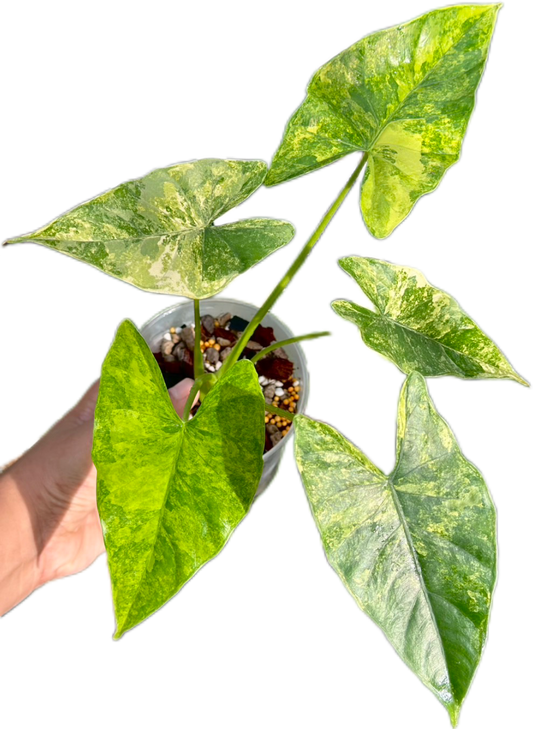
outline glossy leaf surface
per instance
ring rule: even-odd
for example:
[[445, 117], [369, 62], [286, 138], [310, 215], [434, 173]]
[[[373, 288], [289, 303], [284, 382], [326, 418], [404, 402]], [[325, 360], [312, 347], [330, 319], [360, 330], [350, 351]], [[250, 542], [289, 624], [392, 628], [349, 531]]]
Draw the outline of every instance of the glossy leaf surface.
[[526, 381], [519, 376], [496, 345], [461, 308], [455, 299], [443, 291], [432, 286], [418, 270], [370, 258], [348, 257], [339, 261], [340, 265], [359, 285], [375, 306], [377, 311], [371, 311], [350, 301], [340, 300], [333, 302], [332, 307], [336, 313], [359, 327], [363, 340], [367, 345], [392, 361], [404, 373], [417, 371], [426, 376], [452, 375], [463, 378], [508, 378], [527, 386]]
[[206, 298], [218, 293], [233, 279], [291, 240], [294, 234], [294, 228], [287, 222], [270, 219], [251, 219], [219, 226], [212, 225], [216, 219], [248, 198], [263, 182], [267, 167], [262, 161], [244, 161], [204, 159], [153, 171], [145, 177], [127, 182], [72, 210], [36, 232], [6, 241], [5, 243], [36, 242], [92, 265], [113, 276], [146, 290], [197, 298]]
[[274, 185], [319, 168], [355, 151], [369, 152], [369, 156], [361, 191], [361, 208], [367, 227], [375, 237], [387, 237], [407, 215], [420, 197], [436, 188], [448, 168], [458, 160], [465, 131], [475, 103], [475, 93], [484, 68], [499, 5], [461, 5], [432, 11], [410, 22], [369, 35], [334, 58], [318, 70], [309, 84], [306, 99], [289, 122], [266, 179], [266, 185]]
[[207, 562], [221, 550], [238, 524], [248, 511], [257, 489], [263, 466], [264, 426], [264, 399], [253, 365], [248, 361], [240, 361], [217, 383], [205, 398], [196, 416], [185, 423], [176, 415], [155, 358], [133, 325], [126, 320], [120, 327], [103, 366], [95, 423], [93, 458], [98, 473], [97, 496], [112, 584], [118, 638], [162, 606]]
[[399, 401], [396, 466], [387, 477], [358, 449], [333, 428], [300, 415], [296, 417], [296, 459], [329, 562], [362, 609], [377, 623], [400, 656], [447, 708], [454, 725], [477, 666], [485, 640], [496, 567], [495, 510], [482, 476], [462, 454], [450, 428], [435, 410], [421, 375], [412, 373], [404, 386]]

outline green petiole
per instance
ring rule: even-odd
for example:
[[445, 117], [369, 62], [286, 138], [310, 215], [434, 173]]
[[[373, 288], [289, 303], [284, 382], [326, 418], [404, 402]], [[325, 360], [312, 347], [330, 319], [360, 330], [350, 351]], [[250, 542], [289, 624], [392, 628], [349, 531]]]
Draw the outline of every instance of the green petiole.
[[284, 340], [278, 341], [266, 347], [252, 357], [250, 361], [254, 364], [269, 353], [279, 348], [295, 343], [306, 340], [309, 340], [325, 336], [329, 336], [331, 332], [323, 332], [313, 333], [294, 337]]
[[195, 342], [194, 343], [194, 371], [195, 379], [197, 379], [204, 374], [204, 369], [203, 358], [200, 346], [201, 338], [201, 326], [200, 307], [200, 303], [198, 299], [194, 299]]
[[289, 413], [291, 412], [276, 407], [270, 404], [265, 404], [265, 410], [273, 414], [278, 415], [292, 422], [296, 414], [297, 413]]
[[356, 168], [343, 188], [318, 225], [293, 263], [252, 319], [219, 371], [219, 375], [231, 367], [239, 358], [258, 326], [288, 285], [294, 276], [303, 264], [342, 204], [357, 180], [367, 161], [368, 153], [364, 152]]

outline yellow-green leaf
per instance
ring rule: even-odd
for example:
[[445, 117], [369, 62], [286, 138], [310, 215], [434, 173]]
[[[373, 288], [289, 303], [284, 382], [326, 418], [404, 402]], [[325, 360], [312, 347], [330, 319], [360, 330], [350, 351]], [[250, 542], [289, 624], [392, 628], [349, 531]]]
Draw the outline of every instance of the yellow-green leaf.
[[412, 21], [369, 35], [334, 58], [318, 70], [310, 82], [305, 100], [288, 123], [282, 142], [273, 159], [265, 184], [274, 185], [319, 168], [355, 151], [368, 152], [368, 162], [361, 190], [361, 208], [367, 227], [374, 236], [380, 238], [388, 236], [407, 215], [420, 197], [436, 188], [447, 169], [459, 159], [463, 139], [475, 101], [475, 93], [483, 72], [499, 4], [454, 6], [432, 11]]
[[237, 276], [291, 240], [295, 231], [289, 223], [273, 219], [251, 219], [219, 226], [212, 225], [216, 219], [248, 198], [263, 182], [266, 172], [265, 162], [256, 161], [204, 159], [155, 170], [142, 178], [127, 182], [74, 209], [33, 233], [10, 239], [5, 243], [36, 242], [92, 265], [113, 276], [145, 290], [202, 299], [215, 295]]
[[496, 515], [490, 495], [479, 471], [463, 456], [451, 430], [435, 409], [420, 373], [410, 374], [401, 392], [398, 414], [397, 459], [393, 472], [387, 477], [358, 449], [333, 428], [300, 415], [295, 418], [296, 435], [295, 448], [297, 463], [329, 562], [363, 611], [380, 627], [402, 659], [446, 707], [454, 725], [480, 659], [485, 640], [496, 571]]
[[371, 311], [350, 301], [338, 300], [332, 303], [333, 311], [359, 327], [364, 343], [389, 359], [405, 374], [416, 370], [425, 376], [451, 375], [472, 379], [488, 378], [511, 379], [527, 386], [527, 382], [520, 377], [496, 345], [461, 308], [455, 299], [443, 291], [432, 286], [419, 270], [370, 258], [349, 257], [339, 260], [340, 265], [359, 285], [375, 306], [377, 311]]
[[262, 473], [264, 438], [264, 399], [253, 364], [243, 360], [230, 369], [206, 395], [196, 416], [185, 423], [176, 414], [153, 354], [133, 325], [126, 320], [120, 327], [104, 364], [95, 419], [93, 458], [98, 473], [97, 498], [112, 584], [118, 637], [142, 621], [168, 601], [200, 568], [221, 550], [250, 507]]

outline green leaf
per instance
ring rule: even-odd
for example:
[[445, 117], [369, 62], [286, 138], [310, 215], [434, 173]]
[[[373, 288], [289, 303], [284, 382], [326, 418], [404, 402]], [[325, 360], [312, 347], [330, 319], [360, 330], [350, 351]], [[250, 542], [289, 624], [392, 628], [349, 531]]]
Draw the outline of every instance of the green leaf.
[[363, 453], [331, 427], [300, 415], [295, 418], [296, 435], [295, 446], [297, 462], [328, 560], [358, 604], [383, 631], [399, 655], [446, 707], [454, 725], [478, 664], [485, 640], [496, 571], [495, 509], [481, 474], [462, 454], [450, 428], [435, 410], [421, 375], [412, 372], [402, 390], [398, 411], [397, 462], [388, 478]]
[[207, 562], [221, 550], [250, 507], [262, 473], [264, 437], [264, 399], [253, 365], [248, 361], [240, 361], [222, 377], [203, 400], [197, 415], [185, 424], [176, 414], [153, 354], [130, 321], [125, 321], [120, 327], [103, 366], [95, 423], [93, 458], [98, 473], [97, 498], [111, 577], [117, 627], [116, 638], [142, 621], [163, 605]]
[[9, 240], [5, 243], [36, 242], [92, 265], [111, 275], [148, 291], [180, 295], [199, 299], [209, 297], [221, 291], [233, 279], [291, 240], [294, 234], [294, 228], [287, 222], [271, 219], [251, 219], [214, 227], [213, 221], [248, 198], [263, 182], [266, 172], [265, 162], [204, 159], [153, 171], [144, 177], [127, 182], [72, 210], [36, 232]]
[[370, 258], [349, 257], [339, 260], [340, 265], [358, 284], [376, 307], [375, 313], [350, 301], [338, 300], [331, 304], [336, 313], [359, 327], [364, 342], [394, 363], [403, 372], [407, 374], [415, 370], [426, 376], [452, 375], [463, 378], [488, 378], [511, 379], [528, 386], [527, 382], [519, 376], [493, 341], [470, 319], [453, 298], [443, 291], [432, 286], [418, 270]]
[[265, 182], [274, 185], [322, 167], [355, 151], [368, 152], [368, 163], [361, 191], [361, 208], [367, 228], [377, 238], [387, 237], [409, 213], [418, 199], [436, 188], [447, 169], [459, 159], [462, 142], [475, 101], [475, 93], [484, 68], [499, 4], [454, 6], [432, 11], [410, 22], [369, 35], [334, 58], [318, 70], [309, 84], [306, 99], [290, 120]]

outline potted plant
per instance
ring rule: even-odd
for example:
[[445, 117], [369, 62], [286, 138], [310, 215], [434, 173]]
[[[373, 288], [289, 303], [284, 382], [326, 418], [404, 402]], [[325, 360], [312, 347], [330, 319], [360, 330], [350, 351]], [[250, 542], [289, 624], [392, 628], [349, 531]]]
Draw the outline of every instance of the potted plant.
[[[303, 415], [308, 379], [297, 341], [326, 333], [295, 336], [271, 318], [270, 309], [299, 270], [362, 173], [361, 210], [368, 231], [378, 239], [389, 236], [423, 195], [435, 190], [448, 168], [457, 161], [485, 64], [499, 5], [466, 5], [444, 8], [364, 38], [320, 68], [310, 81], [306, 98], [290, 120], [270, 168], [260, 161], [199, 160], [163, 169], [124, 184], [75, 209], [35, 232], [6, 242], [37, 242], [90, 264], [140, 288], [188, 297], [193, 302], [164, 311], [139, 331], [129, 320], [121, 324], [104, 364], [95, 421], [93, 458], [98, 472], [98, 506], [103, 527], [113, 591], [118, 638], [162, 606], [208, 561], [221, 550], [255, 498], [265, 464], [294, 427], [296, 459], [328, 559], [362, 609], [380, 626], [401, 657], [444, 704], [454, 725], [483, 650], [496, 570], [495, 508], [479, 471], [462, 454], [452, 432], [433, 405], [424, 378], [449, 375], [465, 378], [509, 378], [526, 385], [497, 347], [449, 295], [431, 285], [418, 270], [370, 258], [348, 257], [340, 265], [361, 287], [375, 307], [373, 311], [344, 300], [333, 302], [334, 311], [360, 328], [363, 340], [407, 375], [398, 406], [397, 463], [387, 476], [334, 428]], [[247, 198], [261, 185], [275, 185], [317, 169], [353, 152], [361, 152], [353, 173], [287, 271], [260, 307], [246, 310], [233, 301], [209, 300], [233, 279], [291, 240], [294, 230], [289, 223], [264, 217], [216, 226], [215, 220]], [[170, 379], [192, 373], [194, 381], [183, 418], [178, 417], [166, 392]], [[264, 461], [265, 436], [282, 433]]]

